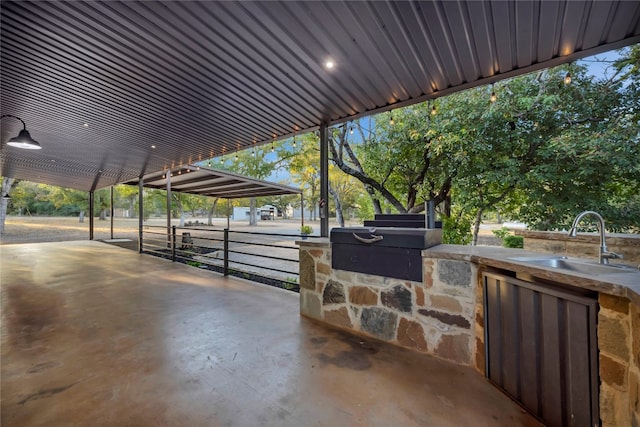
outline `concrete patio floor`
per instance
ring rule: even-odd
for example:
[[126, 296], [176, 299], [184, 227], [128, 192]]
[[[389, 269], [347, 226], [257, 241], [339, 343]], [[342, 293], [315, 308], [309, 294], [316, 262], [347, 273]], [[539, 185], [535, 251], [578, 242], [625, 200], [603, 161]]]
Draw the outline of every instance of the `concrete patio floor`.
[[327, 329], [299, 315], [297, 294], [219, 275], [102, 243], [85, 241], [74, 242], [4, 245], [0, 248], [2, 314], [1, 337], [1, 426], [433, 426], [538, 426], [536, 421], [474, 371], [388, 345]]

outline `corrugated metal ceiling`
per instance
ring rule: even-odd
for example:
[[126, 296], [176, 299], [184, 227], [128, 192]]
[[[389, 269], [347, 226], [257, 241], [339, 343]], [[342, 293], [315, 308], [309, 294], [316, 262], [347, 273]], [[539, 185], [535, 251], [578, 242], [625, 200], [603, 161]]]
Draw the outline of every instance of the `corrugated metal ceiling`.
[[[1, 113], [19, 116], [44, 149], [35, 151], [7, 147], [4, 143], [21, 129], [18, 120], [2, 119], [1, 175], [86, 190], [104, 187], [165, 168], [190, 163], [304, 131], [435, 97], [640, 41], [640, 2], [616, 1], [383, 2], [379, 1], [269, 2], [23, 2], [1, 1]], [[331, 72], [323, 66], [329, 56], [337, 64]]]

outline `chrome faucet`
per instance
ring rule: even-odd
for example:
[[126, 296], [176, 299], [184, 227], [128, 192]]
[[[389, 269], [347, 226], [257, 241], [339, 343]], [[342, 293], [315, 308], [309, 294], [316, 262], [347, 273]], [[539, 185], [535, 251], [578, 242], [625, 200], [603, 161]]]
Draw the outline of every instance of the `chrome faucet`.
[[605, 225], [603, 217], [598, 213], [594, 211], [585, 211], [576, 216], [569, 231], [569, 237], [577, 237], [577, 227], [582, 218], [588, 215], [594, 216], [598, 221], [598, 226], [600, 234], [600, 241], [599, 260], [600, 264], [609, 264], [609, 259], [622, 259], [623, 255], [608, 251], [605, 241]]

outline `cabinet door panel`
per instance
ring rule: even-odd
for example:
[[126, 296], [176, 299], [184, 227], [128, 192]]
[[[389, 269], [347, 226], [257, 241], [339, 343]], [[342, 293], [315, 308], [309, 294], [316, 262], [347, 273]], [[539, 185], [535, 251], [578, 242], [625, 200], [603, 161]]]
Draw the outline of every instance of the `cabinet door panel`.
[[572, 293], [559, 287], [526, 282], [507, 276], [484, 273], [487, 377], [549, 426], [586, 426], [598, 424], [598, 380], [596, 326], [597, 303], [595, 299]]

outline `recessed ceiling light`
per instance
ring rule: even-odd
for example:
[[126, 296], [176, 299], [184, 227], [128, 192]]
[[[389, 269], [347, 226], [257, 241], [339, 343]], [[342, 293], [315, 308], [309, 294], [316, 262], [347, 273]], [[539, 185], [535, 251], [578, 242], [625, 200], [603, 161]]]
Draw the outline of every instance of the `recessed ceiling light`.
[[88, 123], [84, 123], [84, 127], [88, 127], [90, 125]]
[[335, 62], [331, 59], [330, 58], [326, 60], [324, 65], [327, 70], [332, 70], [335, 66]]
[[151, 145], [151, 148], [154, 149], [156, 148], [156, 145]]

